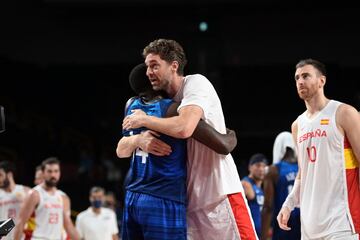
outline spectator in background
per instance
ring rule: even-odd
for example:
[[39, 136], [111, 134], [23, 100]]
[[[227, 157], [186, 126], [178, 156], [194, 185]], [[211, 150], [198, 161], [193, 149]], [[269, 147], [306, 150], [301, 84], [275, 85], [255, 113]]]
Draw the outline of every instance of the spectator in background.
[[117, 222], [118, 229], [121, 229], [123, 212], [122, 211], [123, 205], [121, 200], [117, 198], [116, 197], [115, 193], [111, 191], [109, 191], [105, 194], [105, 198], [104, 207], [106, 207], [112, 209], [115, 213], [116, 214]]
[[261, 235], [261, 213], [264, 202], [264, 195], [263, 191], [261, 187], [265, 174], [265, 170], [267, 166], [268, 162], [264, 154], [257, 153], [252, 155], [249, 161], [249, 175], [243, 178], [241, 182], [244, 188], [246, 198], [247, 198], [248, 202], [251, 212], [252, 218], [254, 222], [256, 232], [259, 239]]
[[97, 186], [91, 187], [89, 198], [91, 206], [86, 210], [82, 212], [77, 216], [76, 223], [76, 227], [79, 233], [81, 239], [86, 240], [118, 240], [118, 229], [116, 217], [114, 211], [107, 208], [102, 207], [105, 201], [105, 192], [103, 188]]

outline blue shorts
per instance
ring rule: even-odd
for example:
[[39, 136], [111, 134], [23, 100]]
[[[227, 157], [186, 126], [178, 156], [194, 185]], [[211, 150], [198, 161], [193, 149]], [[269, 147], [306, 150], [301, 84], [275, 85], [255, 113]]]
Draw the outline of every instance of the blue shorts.
[[162, 240], [166, 239], [177, 240], [186, 240], [187, 233], [186, 232], [186, 207], [184, 203], [174, 201], [152, 196], [147, 194], [126, 191], [122, 227], [122, 240]]

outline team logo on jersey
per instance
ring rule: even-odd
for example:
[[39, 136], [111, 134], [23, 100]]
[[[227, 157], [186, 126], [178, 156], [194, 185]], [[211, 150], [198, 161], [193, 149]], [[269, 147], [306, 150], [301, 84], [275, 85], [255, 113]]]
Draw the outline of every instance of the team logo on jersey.
[[329, 123], [329, 119], [321, 119], [320, 121], [320, 125], [328, 125]]

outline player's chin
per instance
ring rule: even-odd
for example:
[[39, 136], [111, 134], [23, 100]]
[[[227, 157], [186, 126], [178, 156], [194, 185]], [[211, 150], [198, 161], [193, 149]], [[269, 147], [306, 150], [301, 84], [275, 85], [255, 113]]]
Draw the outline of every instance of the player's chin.
[[298, 94], [300, 98], [300, 99], [305, 100], [307, 99], [307, 94], [303, 94], [305, 93], [298, 92]]

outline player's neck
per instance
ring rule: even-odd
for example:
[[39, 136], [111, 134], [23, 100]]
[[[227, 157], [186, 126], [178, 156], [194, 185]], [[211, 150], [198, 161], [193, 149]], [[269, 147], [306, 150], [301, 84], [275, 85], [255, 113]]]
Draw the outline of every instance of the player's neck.
[[305, 102], [307, 110], [307, 117], [311, 118], [313, 116], [319, 112], [327, 105], [330, 100], [328, 99], [323, 95], [318, 95], [320, 96], [315, 96], [312, 98], [308, 100], [305, 100]]
[[51, 187], [46, 185], [45, 183], [42, 183], [42, 187], [46, 192], [53, 193], [57, 190], [57, 188], [52, 186]]
[[185, 77], [181, 75], [177, 75], [177, 73], [174, 77], [174, 79], [169, 87], [166, 92], [168, 93], [168, 95], [172, 98], [176, 95], [181, 88], [183, 84]]

